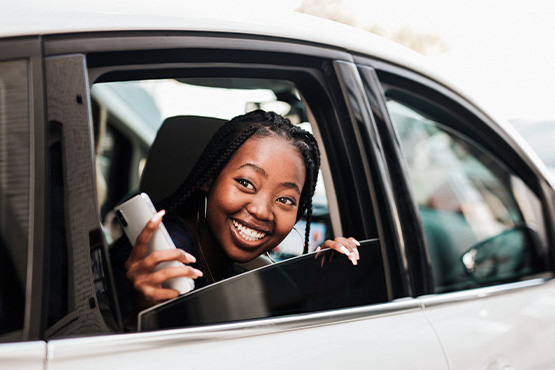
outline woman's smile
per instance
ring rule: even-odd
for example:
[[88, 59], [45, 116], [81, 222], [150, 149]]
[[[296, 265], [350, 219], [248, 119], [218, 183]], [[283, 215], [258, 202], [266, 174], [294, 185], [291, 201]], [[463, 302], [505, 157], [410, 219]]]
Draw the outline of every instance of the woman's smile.
[[267, 234], [267, 232], [258, 231], [254, 229], [250, 228], [236, 220], [232, 219], [232, 223], [235, 228], [240, 236], [246, 240], [251, 242], [260, 240], [264, 238]]

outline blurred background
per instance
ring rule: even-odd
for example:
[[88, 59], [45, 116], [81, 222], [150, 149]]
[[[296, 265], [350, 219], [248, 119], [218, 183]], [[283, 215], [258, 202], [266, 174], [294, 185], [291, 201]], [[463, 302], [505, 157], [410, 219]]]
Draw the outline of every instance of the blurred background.
[[520, 132], [548, 167], [555, 174], [555, 28], [551, 23], [555, 16], [555, 2], [548, 0], [532, 0], [527, 2], [516, 0], [469, 0], [465, 1], [425, 0], [300, 0], [296, 5], [292, 0], [290, 6], [299, 12], [315, 15], [354, 26], [396, 41], [426, 56], [435, 68], [477, 99], [484, 106], [499, 117], [506, 119]]
[[517, 0], [468, 0], [463, 2], [439, 0], [302, 0], [296, 10], [305, 13], [312, 14], [355, 26], [394, 40], [426, 56], [460, 86], [471, 93], [488, 107], [508, 119], [546, 119], [555, 118], [555, 28], [551, 23], [555, 16], [555, 2], [548, 0], [533, 0], [525, 2]]

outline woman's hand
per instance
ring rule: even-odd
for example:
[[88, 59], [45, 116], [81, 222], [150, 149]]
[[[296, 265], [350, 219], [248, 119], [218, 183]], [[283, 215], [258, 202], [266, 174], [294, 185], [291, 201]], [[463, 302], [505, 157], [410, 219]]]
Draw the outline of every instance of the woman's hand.
[[133, 287], [136, 294], [134, 298], [136, 309], [140, 311], [159, 303], [179, 296], [178, 290], [163, 288], [162, 283], [170, 279], [178, 277], [186, 277], [194, 279], [204, 274], [201, 271], [188, 266], [165, 268], [155, 272], [154, 269], [160, 262], [171, 261], [176, 261], [186, 264], [197, 262], [194, 256], [180, 249], [163, 250], [155, 251], [146, 256], [147, 246], [154, 232], [160, 224], [165, 213], [162, 209], [146, 225], [137, 239], [134, 245], [130, 255], [125, 264], [126, 274]]
[[317, 248], [317, 250], [331, 248], [338, 252], [346, 255], [352, 261], [353, 265], [357, 265], [357, 262], [360, 258], [359, 252], [357, 248], [360, 244], [357, 240], [352, 237], [347, 238], [343, 237], [337, 237], [333, 240], [326, 240], [322, 246]]

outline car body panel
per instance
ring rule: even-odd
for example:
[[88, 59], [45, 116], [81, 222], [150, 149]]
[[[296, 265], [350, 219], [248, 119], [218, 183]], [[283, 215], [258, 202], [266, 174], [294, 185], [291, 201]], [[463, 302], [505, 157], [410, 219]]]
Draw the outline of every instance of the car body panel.
[[[413, 299], [369, 307], [365, 307], [306, 315], [296, 318], [271, 319], [233, 324], [135, 334], [53, 341], [49, 342], [49, 369], [73, 369], [78, 363], [80, 369], [96, 369], [100, 367], [109, 367], [115, 363], [125, 364], [125, 368], [167, 368], [184, 369], [198, 366], [207, 369], [220, 369], [222, 364], [231, 369], [257, 369], [261, 367], [272, 369], [335, 369], [347, 366], [354, 369], [383, 368], [447, 369], [441, 346], [417, 303]], [[400, 357], [397, 349], [402, 347], [409, 347], [414, 350]]]
[[0, 362], [3, 369], [18, 370], [34, 370], [45, 369], [47, 357], [47, 346], [46, 342], [40, 341], [35, 341], [33, 342], [0, 344]]
[[[483, 369], [485, 365], [489, 369], [537, 369], [552, 368], [555, 363], [555, 353], [551, 350], [555, 344], [554, 330], [555, 312], [555, 284], [553, 280], [547, 281], [538, 280], [512, 284], [503, 287], [487, 288], [472, 291], [447, 294], [440, 298], [431, 296], [418, 299], [425, 307], [424, 312], [430, 321], [442, 343], [451, 369]], [[465, 319], [459, 320], [462, 315]]]

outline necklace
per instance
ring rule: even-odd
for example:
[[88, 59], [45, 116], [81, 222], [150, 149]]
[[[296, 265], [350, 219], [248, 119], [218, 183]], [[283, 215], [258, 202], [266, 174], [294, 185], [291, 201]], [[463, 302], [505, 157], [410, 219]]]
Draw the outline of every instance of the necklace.
[[212, 274], [207, 261], [203, 252], [203, 250], [200, 241], [200, 235], [199, 237], [198, 244], [201, 257], [212, 281], [214, 283], [216, 282]]

